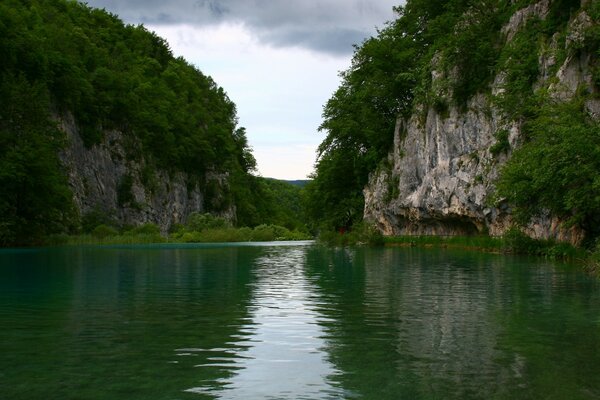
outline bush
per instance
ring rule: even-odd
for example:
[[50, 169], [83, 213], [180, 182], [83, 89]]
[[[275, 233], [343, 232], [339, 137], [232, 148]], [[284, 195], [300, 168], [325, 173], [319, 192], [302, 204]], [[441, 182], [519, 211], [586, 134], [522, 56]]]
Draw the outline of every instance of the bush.
[[320, 233], [318, 238], [319, 242], [329, 245], [341, 246], [354, 245], [362, 245], [366, 244], [374, 246], [384, 245], [385, 241], [383, 235], [373, 226], [364, 222], [355, 225], [346, 233], [337, 232], [330, 230], [325, 230]]
[[218, 217], [208, 213], [192, 213], [189, 217], [186, 226], [188, 230], [193, 231], [200, 232], [206, 229], [215, 229], [229, 227], [230, 225], [228, 221], [221, 217]]
[[115, 222], [115, 218], [107, 211], [97, 207], [92, 210], [84, 214], [81, 218], [81, 228], [84, 233], [91, 233], [95, 227], [102, 225], [112, 226]]
[[495, 132], [494, 136], [496, 139], [496, 143], [490, 147], [490, 153], [496, 157], [502, 153], [506, 153], [510, 150], [509, 135], [509, 131], [505, 129]]
[[118, 231], [114, 228], [103, 224], [98, 226], [92, 231], [92, 236], [95, 238], [100, 239], [104, 239], [111, 236], [115, 236], [118, 235]]
[[516, 228], [512, 228], [508, 231], [507, 231], [503, 237], [505, 250], [512, 253], [521, 254], [538, 254], [540, 249], [540, 243], [526, 235], [520, 230]]
[[143, 234], [150, 235], [160, 235], [160, 229], [156, 224], [152, 223], [148, 223], [141, 225], [132, 229], [128, 232], [127, 233], [135, 235]]
[[589, 270], [595, 273], [600, 273], [600, 238], [597, 242], [596, 246], [592, 249], [591, 253], [589, 256], [587, 266]]
[[502, 167], [497, 185], [498, 195], [506, 198], [513, 207], [518, 222], [525, 223], [542, 209], [546, 209], [572, 226], [576, 226], [586, 230], [591, 237], [600, 236], [600, 178], [597, 172], [600, 170], [600, 124], [588, 120], [582, 101], [576, 100], [570, 103], [543, 105], [537, 109], [537, 117], [525, 123], [525, 131], [529, 139], [525, 144], [515, 151], [509, 161]]

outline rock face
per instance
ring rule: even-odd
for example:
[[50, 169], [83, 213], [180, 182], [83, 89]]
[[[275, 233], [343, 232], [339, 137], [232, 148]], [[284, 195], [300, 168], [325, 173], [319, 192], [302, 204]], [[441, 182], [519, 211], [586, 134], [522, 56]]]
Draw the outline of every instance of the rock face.
[[[498, 73], [489, 94], [481, 94], [471, 98], [465, 111], [452, 106], [442, 114], [433, 108], [420, 108], [407, 120], [399, 119], [396, 126], [393, 151], [388, 155], [388, 167], [383, 167], [371, 175], [368, 186], [364, 190], [365, 202], [364, 219], [373, 222], [386, 235], [411, 235], [416, 234], [461, 235], [477, 233], [502, 234], [513, 225], [510, 208], [493, 196], [499, 171], [521, 139], [521, 122], [507, 119], [491, 100], [493, 96], [502, 93], [506, 74]], [[564, 62], [551, 77], [548, 72], [556, 61], [556, 41], [554, 37], [539, 59], [540, 67], [539, 85], [547, 84], [554, 98], [561, 101], [571, 99], [580, 87], [590, 87], [592, 81], [589, 65], [589, 55], [574, 51], [569, 52]], [[550, 238], [577, 243], [583, 238], [584, 232], [561, 227], [561, 221], [547, 214], [542, 214], [531, 220], [524, 232], [535, 238]], [[518, 12], [503, 29], [507, 41], [511, 40], [517, 31], [524, 26], [528, 18], [535, 17], [543, 19], [548, 13], [549, 2], [544, 0]], [[567, 40], [577, 41], [590, 18], [583, 12], [572, 18]], [[432, 88], [436, 91], [436, 81], [445, 77], [436, 69], [437, 57], [433, 57], [432, 68]], [[508, 142], [502, 152], [490, 151], [499, 140], [500, 131]], [[597, 116], [600, 112], [599, 104], [587, 104], [590, 115]], [[449, 93], [437, 92], [443, 99]]]
[[[125, 137], [121, 132], [113, 131], [105, 132], [102, 142], [87, 149], [80, 137], [77, 127], [71, 115], [57, 118], [62, 130], [66, 133], [68, 144], [60, 155], [61, 160], [66, 169], [75, 204], [81, 216], [91, 213], [103, 213], [122, 225], [139, 225], [145, 223], [156, 223], [164, 234], [174, 223], [184, 223], [192, 212], [204, 212], [206, 208], [205, 196], [198, 184], [185, 174], [180, 172], [170, 174], [166, 171], [153, 168], [143, 157], [130, 157], [131, 150], [127, 153], [126, 148], [141, 148], [136, 143], [125, 145]], [[227, 185], [227, 176], [223, 174], [207, 174], [205, 181], [223, 187]], [[236, 211], [232, 206], [220, 215], [233, 220]]]

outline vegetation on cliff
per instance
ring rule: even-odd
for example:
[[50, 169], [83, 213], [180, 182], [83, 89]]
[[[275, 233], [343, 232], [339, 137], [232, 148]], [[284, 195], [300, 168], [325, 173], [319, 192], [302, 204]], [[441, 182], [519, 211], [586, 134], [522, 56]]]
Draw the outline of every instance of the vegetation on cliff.
[[[342, 84], [325, 106], [321, 130], [327, 134], [319, 149], [314, 180], [307, 189], [309, 215], [331, 229], [347, 228], [361, 220], [364, 203], [362, 191], [371, 173], [384, 166], [391, 148], [397, 117], [424, 116], [430, 108], [443, 116], [451, 107], [466, 111], [468, 102], [475, 94], [483, 94], [507, 121], [517, 121], [523, 128], [523, 143], [502, 171], [498, 186], [498, 199], [507, 201], [522, 221], [544, 209], [586, 230], [591, 237], [596, 237], [600, 210], [597, 176], [599, 154], [598, 125], [584, 111], [586, 100], [597, 98], [600, 67], [597, 63], [600, 39], [598, 27], [600, 4], [594, 1], [583, 4], [578, 0], [550, 0], [542, 18], [535, 15], [523, 19], [510, 37], [503, 31], [517, 11], [529, 6], [546, 7], [538, 1], [462, 0], [431, 1], [408, 0], [404, 6], [396, 8], [397, 18], [384, 26], [378, 35], [357, 46], [350, 68], [341, 74]], [[547, 94], [553, 78], [539, 84], [541, 57], [553, 57], [554, 65], [546, 73], [552, 77], [568, 56], [576, 56], [589, 53], [590, 67], [594, 69], [594, 87], [582, 88], [568, 104]], [[567, 37], [569, 24], [583, 10], [592, 18], [591, 27], [585, 27], [582, 40]], [[496, 133], [497, 142], [489, 151], [497, 155], [509, 151], [508, 130]], [[493, 80], [499, 75], [504, 76], [503, 93], [492, 94]], [[441, 78], [434, 81], [431, 74], [434, 69]], [[555, 54], [546, 54], [550, 48], [556, 49]]]
[[[146, 168], [160, 168], [169, 172], [184, 172], [201, 187], [206, 198], [207, 211], [218, 212], [235, 205], [237, 224], [253, 226], [272, 222], [294, 229], [303, 225], [300, 215], [288, 216], [283, 210], [286, 206], [297, 207], [290, 198], [297, 194], [293, 189], [251, 175], [256, 166], [243, 128], [237, 126], [236, 108], [223, 89], [210, 78], [181, 58], [174, 57], [166, 41], [141, 26], [126, 25], [113, 14], [70, 0], [8, 0], [0, 3], [0, 187], [0, 245], [37, 243], [47, 235], [95, 228], [88, 223], [94, 218], [78, 215], [72, 203], [72, 194], [58, 155], [66, 140], [64, 133], [57, 129], [56, 119], [72, 114], [85, 145], [89, 147], [101, 142], [105, 131], [116, 130], [122, 132], [125, 140], [134, 143], [125, 156], [134, 160], [143, 157]], [[214, 187], [205, 182], [207, 173], [227, 173], [227, 187]], [[127, 203], [131, 195], [124, 180], [119, 188], [119, 203]]]
[[92, 245], [125, 244], [176, 243], [194, 243], [266, 241], [297, 240], [307, 240], [313, 237], [305, 230], [291, 229], [275, 224], [261, 224], [252, 228], [248, 227], [235, 227], [226, 219], [207, 213], [192, 213], [185, 224], [178, 224], [172, 227], [172, 231], [167, 234], [161, 234], [159, 227], [155, 224], [149, 223], [134, 227], [124, 227], [120, 229], [112, 225], [100, 224], [89, 231], [78, 235], [69, 235], [61, 234], [49, 236], [46, 243], [56, 245]]
[[504, 167], [498, 183], [498, 193], [506, 198], [515, 208], [515, 217], [524, 223], [542, 209], [548, 210], [554, 215], [558, 216], [570, 226], [576, 226], [585, 230], [590, 242], [600, 235], [600, 146], [600, 124], [591, 120], [585, 111], [582, 99], [565, 103], [545, 103], [536, 108], [534, 116], [524, 125], [528, 140], [513, 153], [512, 157]]

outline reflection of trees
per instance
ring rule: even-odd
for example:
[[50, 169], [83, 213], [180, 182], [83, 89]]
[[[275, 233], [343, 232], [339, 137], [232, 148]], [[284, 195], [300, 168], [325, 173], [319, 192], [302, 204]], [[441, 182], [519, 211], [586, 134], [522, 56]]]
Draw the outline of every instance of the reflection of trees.
[[[194, 366], [211, 364], [215, 359], [244, 351], [233, 344], [242, 334], [240, 329], [247, 314], [252, 278], [251, 271], [252, 261], [264, 251], [257, 247], [231, 248], [223, 249], [92, 249], [68, 250], [56, 261], [64, 266], [52, 269], [61, 276], [53, 276], [52, 280], [62, 282], [63, 289], [71, 293], [71, 303], [52, 304], [65, 316], [62, 328], [37, 332], [41, 336], [55, 334], [51, 339], [41, 343], [37, 350], [47, 368], [36, 373], [46, 380], [35, 389], [35, 378], [28, 398], [52, 398], [60, 395], [75, 395], [79, 398], [102, 398], [113, 399], [122, 396], [133, 399], [199, 397], [181, 391], [196, 386], [202, 381], [216, 381], [231, 375], [232, 371], [228, 366], [201, 368]], [[39, 364], [41, 360], [23, 358], [22, 363]]]
[[[48, 251], [13, 258], [0, 254], [0, 386], [3, 399], [62, 398], [73, 396], [83, 399], [216, 398], [245, 392], [245, 384], [267, 379], [264, 360], [280, 362], [290, 348], [301, 362], [298, 388], [309, 381], [315, 398], [358, 398], [371, 399], [424, 398], [600, 398], [600, 282], [570, 270], [540, 265], [539, 261], [475, 253], [391, 248], [377, 249], [335, 250], [313, 247], [290, 250], [255, 247], [232, 247], [225, 249], [76, 249]], [[273, 341], [286, 348], [270, 358]], [[291, 371], [288, 364], [281, 364], [280, 377]]]
[[[487, 254], [391, 249], [324, 250], [315, 248], [308, 253], [307, 275], [320, 289], [321, 313], [327, 317], [322, 322], [327, 333], [330, 360], [343, 373], [333, 378], [346, 389], [368, 398], [378, 399], [413, 398], [509, 398], [557, 391], [567, 394], [560, 386], [566, 385], [572, 393], [583, 380], [576, 379], [577, 369], [567, 363], [578, 358], [594, 368], [585, 373], [587, 386], [599, 387], [591, 375], [600, 373], [598, 352], [581, 352], [586, 345], [566, 346], [578, 356], [569, 357], [570, 352], [557, 349], [563, 345], [563, 339], [555, 338], [549, 343], [546, 338], [557, 320], [554, 312], [564, 313], [558, 321], [567, 321], [572, 313], [590, 312], [591, 301], [573, 300], [572, 293], [578, 290], [562, 290], [571, 286], [569, 275], [559, 275], [549, 268], [541, 268], [531, 263], [516, 265], [515, 260]], [[582, 317], [577, 324], [566, 323], [558, 335], [571, 333], [572, 340], [580, 333], [598, 348], [598, 334]], [[566, 362], [571, 372], [560, 378], [553, 367], [557, 350], [561, 361]]]

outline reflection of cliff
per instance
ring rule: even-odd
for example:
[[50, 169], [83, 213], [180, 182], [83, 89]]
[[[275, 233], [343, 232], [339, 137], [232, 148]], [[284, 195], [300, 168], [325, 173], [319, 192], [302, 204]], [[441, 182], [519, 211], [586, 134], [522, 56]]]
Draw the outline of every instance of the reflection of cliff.
[[[158, 393], [179, 396], [183, 390], [197, 386], [199, 381], [212, 382], [231, 376], [232, 370], [226, 366], [211, 366], [215, 358], [224, 357], [244, 351], [233, 344], [242, 333], [240, 329], [248, 315], [248, 302], [250, 297], [252, 277], [249, 268], [252, 260], [262, 251], [258, 248], [233, 248], [229, 249], [150, 249], [146, 251], [121, 249], [82, 249], [68, 255], [67, 265], [74, 277], [72, 301], [69, 322], [65, 327], [64, 356], [66, 374], [77, 374], [77, 378], [68, 382], [70, 393], [79, 393], [88, 385], [110, 384], [102, 390], [106, 393], [128, 392], [138, 394], [139, 398], [151, 398]], [[90, 363], [95, 365], [93, 369], [78, 372], [79, 366]], [[201, 369], [197, 365], [209, 365]]]
[[[576, 344], [574, 331], [587, 336], [591, 330], [585, 318], [574, 320], [571, 313], [591, 312], [593, 300], [588, 298], [584, 306], [571, 289], [578, 289], [568, 277], [557, 275], [549, 268], [538, 269], [530, 264], [520, 265], [513, 260], [494, 255], [466, 254], [408, 249], [361, 249], [337, 251], [315, 250], [308, 254], [308, 277], [318, 286], [321, 302], [328, 305], [319, 310], [326, 317], [323, 321], [330, 360], [342, 373], [336, 377], [340, 385], [364, 398], [382, 399], [411, 398], [520, 398], [554, 390], [564, 393], [575, 392], [600, 389], [591, 372], [586, 370], [584, 380], [569, 375], [577, 372], [577, 368], [570, 368], [561, 376], [548, 372], [548, 364], [559, 370], [565, 361], [580, 359], [592, 364], [597, 357], [584, 350], [582, 344]], [[562, 326], [554, 326], [556, 321], [570, 321]], [[600, 343], [597, 338], [586, 343]]]
[[[498, 279], [493, 275], [497, 269], [490, 264], [501, 260], [482, 257], [456, 259], [437, 253], [388, 253], [368, 255], [365, 260], [366, 276], [365, 281], [366, 303], [370, 313], [385, 315], [390, 313], [395, 327], [395, 352], [401, 354], [412, 371], [418, 371], [420, 389], [442, 393], [449, 390], [457, 397], [487, 398], [502, 391], [513, 377], [511, 369], [499, 368], [495, 360], [501, 355], [496, 348], [496, 342], [503, 329], [494, 319], [489, 306], [497, 300], [494, 284]], [[396, 268], [402, 268], [400, 275]]]

